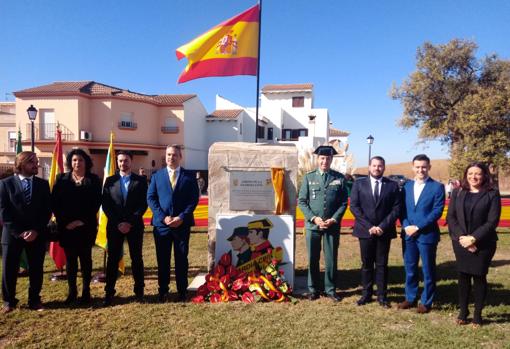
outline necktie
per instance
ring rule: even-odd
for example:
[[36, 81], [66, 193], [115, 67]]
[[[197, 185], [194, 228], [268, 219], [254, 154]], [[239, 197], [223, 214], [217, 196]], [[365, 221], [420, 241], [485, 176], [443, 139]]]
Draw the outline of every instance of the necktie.
[[172, 190], [175, 189], [176, 181], [177, 177], [176, 175], [176, 171], [172, 171], [170, 179]]
[[24, 180], [23, 178], [24, 185], [23, 192], [25, 200], [26, 203], [29, 204], [31, 203], [31, 180], [27, 178], [25, 178]]
[[323, 175], [322, 176], [323, 184], [326, 184], [327, 182], [327, 172], [325, 172], [321, 174]]
[[374, 192], [374, 199], [376, 203], [378, 202], [379, 198], [379, 181], [377, 180], [375, 181]]

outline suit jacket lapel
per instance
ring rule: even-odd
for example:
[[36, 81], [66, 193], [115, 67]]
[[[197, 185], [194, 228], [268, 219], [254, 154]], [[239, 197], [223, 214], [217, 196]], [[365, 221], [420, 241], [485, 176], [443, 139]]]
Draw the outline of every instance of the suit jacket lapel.
[[375, 206], [377, 207], [380, 203], [381, 202], [383, 197], [386, 194], [387, 186], [388, 188], [386, 180], [383, 178], [381, 178], [380, 183], [380, 192], [379, 196], [378, 201], [377, 201]]
[[460, 190], [457, 197], [457, 201], [456, 205], [457, 211], [457, 215], [459, 218], [458, 220], [462, 230], [463, 230], [464, 234], [467, 234], [467, 230], [466, 219], [464, 211], [464, 207], [466, 195], [466, 191], [464, 190]]
[[121, 178], [120, 174], [115, 174], [116, 177], [113, 183], [112, 190], [112, 195], [118, 198], [119, 202], [121, 202], [123, 206], [125, 205], [121, 189], [122, 181], [121, 183]]
[[[416, 201], [415, 207], [417, 207], [422, 199], [425, 194], [426, 196], [426, 191], [429, 185], [430, 180], [431, 182], [430, 176], [425, 182], [425, 184], [421, 192], [417, 202]], [[414, 183], [416, 182], [413, 182], [413, 201], [414, 199]]]

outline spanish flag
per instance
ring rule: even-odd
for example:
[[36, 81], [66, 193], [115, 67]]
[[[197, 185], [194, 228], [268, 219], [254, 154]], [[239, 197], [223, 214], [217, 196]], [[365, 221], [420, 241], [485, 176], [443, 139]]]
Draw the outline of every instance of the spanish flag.
[[246, 11], [220, 24], [186, 44], [176, 50], [177, 59], [188, 58], [188, 64], [177, 82], [181, 83], [198, 78], [220, 76], [249, 75], [257, 75], [258, 46], [259, 36], [259, 5], [257, 4]]
[[[48, 181], [51, 191], [56, 181], [57, 175], [64, 172], [63, 159], [62, 140], [60, 127], [57, 123], [56, 136], [56, 141], [52, 157], [52, 159]], [[51, 242], [49, 248], [49, 253], [52, 258], [53, 259], [58, 270], [62, 270], [66, 263], [66, 258], [65, 253], [63, 249], [59, 244], [59, 242]], [[54, 217], [51, 218], [54, 220]]]

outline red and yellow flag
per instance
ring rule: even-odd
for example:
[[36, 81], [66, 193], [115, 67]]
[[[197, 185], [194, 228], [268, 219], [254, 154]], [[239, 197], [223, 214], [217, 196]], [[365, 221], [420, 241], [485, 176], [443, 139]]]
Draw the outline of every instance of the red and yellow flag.
[[[64, 172], [63, 159], [62, 140], [61, 135], [61, 131], [57, 123], [56, 137], [56, 141], [52, 157], [52, 160], [50, 169], [49, 182], [50, 189], [51, 191], [56, 181], [57, 175]], [[57, 269], [62, 270], [66, 263], [66, 258], [65, 253], [63, 249], [58, 242], [51, 242], [49, 248], [49, 253], [56, 265]]]
[[188, 64], [177, 82], [181, 83], [198, 78], [218, 76], [249, 75], [257, 75], [257, 69], [259, 30], [259, 5], [257, 4], [246, 11], [220, 24], [186, 44], [176, 50], [177, 59], [188, 58]]

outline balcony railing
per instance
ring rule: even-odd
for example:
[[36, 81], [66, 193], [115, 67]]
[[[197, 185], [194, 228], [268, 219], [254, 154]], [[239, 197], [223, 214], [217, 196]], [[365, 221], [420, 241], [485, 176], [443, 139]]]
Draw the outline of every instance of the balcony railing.
[[137, 123], [130, 121], [119, 121], [118, 124], [118, 128], [121, 129], [137, 129]]
[[[36, 122], [34, 125], [34, 136], [36, 141], [47, 140], [56, 140], [56, 133], [57, 123], [47, 123], [41, 124]], [[59, 124], [60, 129], [62, 132], [62, 141], [68, 141], [75, 140], [74, 133], [70, 131], [67, 127], [62, 124]], [[22, 136], [24, 140], [31, 140], [31, 123], [26, 123], [26, 132]]]
[[172, 134], [179, 133], [179, 127], [177, 126], [162, 126], [161, 128], [161, 132], [167, 134]]

